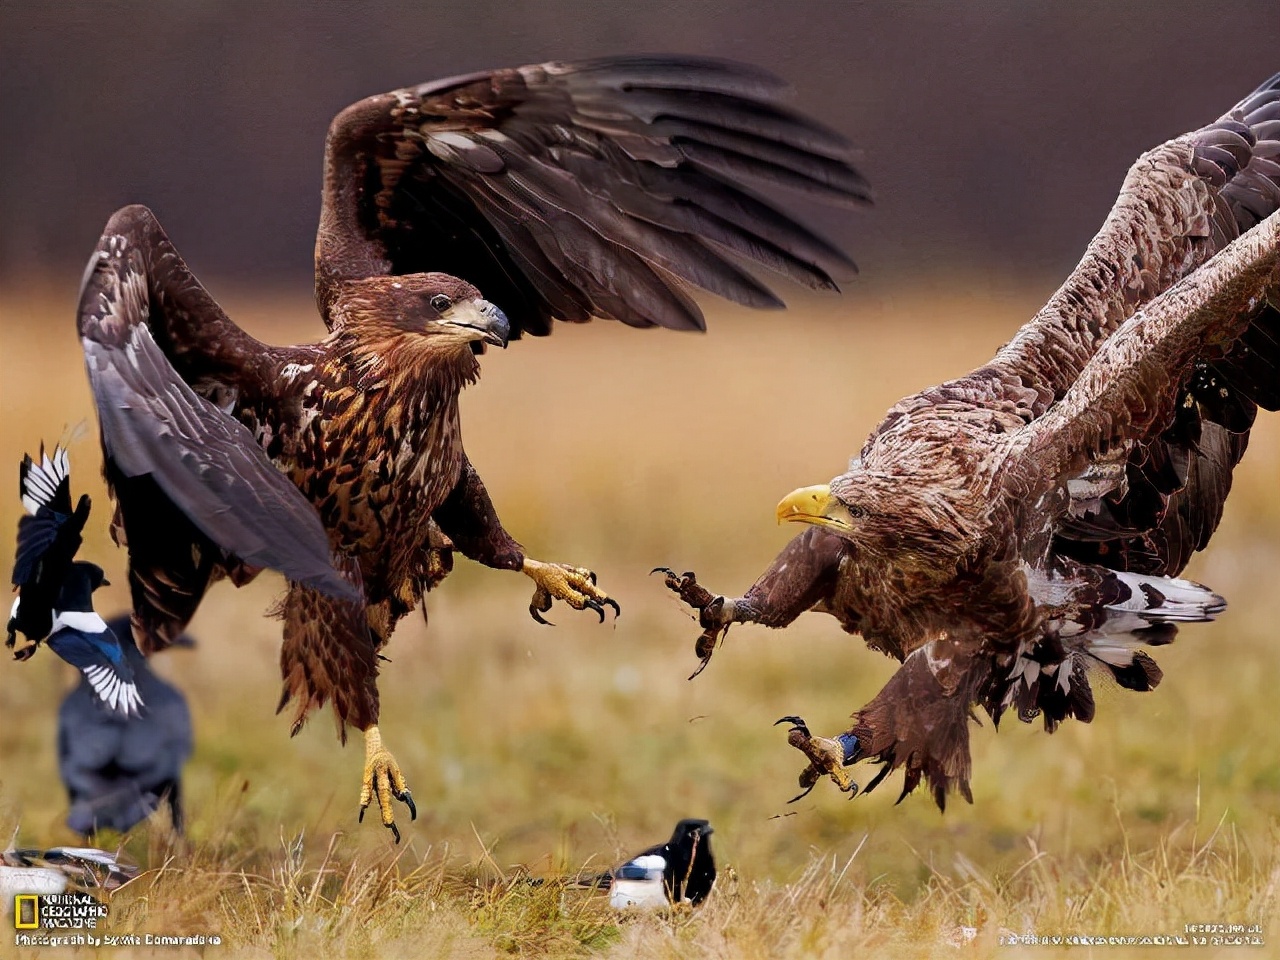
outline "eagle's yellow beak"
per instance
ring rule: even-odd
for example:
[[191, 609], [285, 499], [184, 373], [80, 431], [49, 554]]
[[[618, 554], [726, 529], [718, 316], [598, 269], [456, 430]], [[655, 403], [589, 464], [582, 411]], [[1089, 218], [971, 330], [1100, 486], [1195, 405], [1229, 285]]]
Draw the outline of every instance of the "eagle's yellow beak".
[[779, 523], [790, 521], [808, 523], [829, 528], [837, 532], [849, 532], [852, 528], [852, 517], [848, 509], [832, 493], [829, 486], [824, 484], [797, 489], [788, 495], [778, 504], [776, 514]]

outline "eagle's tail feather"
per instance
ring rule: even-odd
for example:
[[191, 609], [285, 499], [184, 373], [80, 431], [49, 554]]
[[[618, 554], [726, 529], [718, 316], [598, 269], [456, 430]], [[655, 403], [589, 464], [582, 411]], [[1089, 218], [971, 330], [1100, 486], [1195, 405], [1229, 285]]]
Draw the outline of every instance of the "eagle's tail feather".
[[987, 711], [997, 720], [1006, 709], [1013, 708], [1025, 723], [1043, 715], [1045, 727], [1051, 733], [1062, 720], [1072, 717], [1089, 723], [1096, 709], [1089, 674], [1101, 672], [1126, 689], [1144, 692], [1155, 688], [1164, 676], [1159, 666], [1142, 648], [1171, 643], [1180, 623], [1211, 621], [1226, 608], [1226, 601], [1205, 586], [1186, 579], [1145, 575], [1082, 565], [1069, 578], [1043, 581], [1044, 591], [1056, 591], [1066, 614], [1050, 623], [1046, 638], [1020, 652], [1010, 672], [992, 689]]

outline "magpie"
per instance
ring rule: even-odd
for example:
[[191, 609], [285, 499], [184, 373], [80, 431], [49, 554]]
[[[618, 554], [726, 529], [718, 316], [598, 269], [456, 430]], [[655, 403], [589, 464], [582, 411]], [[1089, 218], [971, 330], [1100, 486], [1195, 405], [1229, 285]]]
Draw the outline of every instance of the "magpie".
[[61, 658], [81, 670], [100, 701], [110, 709], [126, 715], [138, 713], [142, 705], [131, 668], [115, 635], [93, 609], [92, 593], [108, 582], [101, 567], [75, 559], [90, 508], [88, 495], [82, 495], [73, 511], [71, 504], [68, 453], [58, 445], [50, 457], [41, 446], [39, 462], [26, 455], [20, 467], [20, 494], [27, 515], [20, 519], [13, 582], [19, 591], [8, 619], [6, 645], [13, 648], [18, 631], [33, 643], [14, 654], [16, 660], [28, 660], [43, 640]]
[[717, 876], [709, 839], [714, 830], [706, 820], [684, 819], [677, 824], [671, 837], [666, 843], [649, 848], [615, 869], [610, 886], [610, 904], [614, 909], [664, 907], [671, 903], [686, 902], [696, 906], [708, 896]]
[[110, 891], [118, 888], [138, 875], [138, 868], [121, 862], [110, 852], [92, 848], [58, 847], [47, 850], [31, 849], [11, 849], [0, 851], [0, 904], [6, 914], [15, 907], [15, 895], [44, 895], [63, 893], [70, 886], [82, 889], [97, 888]]
[[[192, 727], [189, 707], [181, 691], [155, 674], [134, 642], [128, 614], [112, 618], [107, 625], [119, 641], [134, 674], [136, 686], [148, 706], [144, 714], [127, 716], [102, 709], [86, 676], [66, 695], [59, 709], [58, 754], [59, 771], [70, 801], [67, 826], [85, 836], [107, 827], [125, 833], [167, 802], [174, 830], [181, 835], [185, 824], [180, 791], [182, 769], [192, 752]], [[184, 633], [171, 645], [193, 647], [194, 641]]]

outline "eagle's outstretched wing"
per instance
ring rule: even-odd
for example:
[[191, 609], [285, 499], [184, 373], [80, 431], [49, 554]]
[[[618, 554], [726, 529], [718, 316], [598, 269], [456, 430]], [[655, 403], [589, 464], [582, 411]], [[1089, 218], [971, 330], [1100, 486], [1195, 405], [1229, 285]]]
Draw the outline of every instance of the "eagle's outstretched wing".
[[113, 489], [130, 556], [130, 575], [135, 607], [152, 636], [171, 640], [190, 617], [210, 579], [240, 564], [278, 569], [292, 579], [334, 594], [349, 595], [352, 589], [330, 565], [327, 535], [313, 506], [269, 460], [248, 430], [219, 406], [254, 386], [270, 362], [270, 350], [232, 323], [187, 268], [149, 210], [134, 205], [113, 215], [87, 268], [78, 314], [78, 327], [100, 423], [106, 476]]
[[851, 148], [842, 136], [777, 103], [783, 84], [764, 71], [731, 62], [680, 56], [633, 56], [527, 66], [448, 79], [369, 98], [342, 110], [330, 126], [326, 148], [323, 206], [316, 248], [317, 300], [325, 317], [341, 280], [438, 270], [462, 277], [504, 309], [514, 333], [548, 334], [553, 319], [615, 318], [631, 325], [702, 329], [703, 317], [675, 278], [756, 308], [782, 306], [772, 291], [733, 262], [735, 254], [813, 288], [835, 289], [838, 277], [856, 269], [844, 253], [738, 184], [743, 178], [801, 190], [829, 203], [869, 202], [868, 185], [850, 164]]
[[[1094, 355], [1132, 314], [1280, 207], [1280, 77], [1268, 80], [1214, 123], [1150, 151], [1132, 167], [1113, 210], [1072, 275], [1037, 316], [993, 361], [993, 366], [1012, 371], [1041, 394], [1040, 412], [1064, 397]], [[1176, 575], [1217, 529], [1233, 471], [1244, 452], [1256, 409], [1280, 410], [1280, 312], [1262, 303], [1249, 311], [1249, 321], [1223, 348], [1198, 354], [1190, 371], [1176, 380], [1175, 405], [1146, 437], [1119, 450], [1079, 479], [1098, 493], [1064, 517], [1055, 532], [1055, 550], [1082, 561], [1142, 574]]]
[[[1200, 382], [1211, 365], [1254, 352], [1245, 337], [1257, 327], [1257, 319], [1274, 314], [1280, 293], [1280, 213], [1273, 214], [1130, 318], [1106, 340], [1059, 403], [1015, 435], [1004, 478], [1021, 502], [1037, 502], [1046, 490], [1084, 476], [1101, 464], [1125, 457], [1179, 430], [1182, 418], [1200, 414], [1204, 404], [1201, 393], [1219, 401], [1238, 392], [1238, 385], [1224, 379], [1213, 384]], [[1280, 342], [1270, 340], [1262, 359], [1274, 365], [1280, 358]]]

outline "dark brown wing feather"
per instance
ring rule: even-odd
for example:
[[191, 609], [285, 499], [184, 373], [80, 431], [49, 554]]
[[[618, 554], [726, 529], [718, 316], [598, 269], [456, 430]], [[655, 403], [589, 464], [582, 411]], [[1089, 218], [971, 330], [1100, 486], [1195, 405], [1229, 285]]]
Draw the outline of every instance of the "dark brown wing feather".
[[[192, 387], [218, 398], [251, 387], [259, 365], [267, 365], [270, 350], [236, 327], [201, 288], [145, 207], [128, 207], [113, 215], [89, 265], [79, 307], [78, 326], [100, 422], [106, 475], [113, 484], [129, 548], [135, 604], [142, 602], [156, 614], [167, 609], [173, 620], [189, 617], [216, 567], [225, 572], [242, 563], [278, 569], [289, 578], [335, 594], [351, 596], [352, 588], [330, 565], [327, 537], [316, 511], [291, 482], [272, 465], [247, 429]], [[193, 558], [174, 568], [172, 554]]]
[[[1263, 313], [1275, 309], [1264, 297], [1277, 292], [1280, 251], [1280, 215], [1275, 214], [1227, 247], [1211, 261], [1155, 299], [1106, 340], [1061, 402], [1017, 434], [1005, 478], [1022, 502], [1037, 503], [1039, 493], [1077, 477], [1093, 464], [1129, 446], [1150, 448], [1177, 426], [1179, 411], [1188, 409], [1188, 384], [1193, 381], [1200, 366], [1234, 354], [1241, 337]], [[1227, 492], [1223, 469], [1241, 450], [1234, 450], [1215, 430], [1209, 442], [1207, 460], [1224, 465], [1196, 478], [1219, 510]], [[1195, 504], [1177, 503], [1188, 527], [1207, 539], [1209, 520], [1216, 522], [1216, 512], [1198, 516]]]
[[[1059, 400], [1097, 347], [1131, 312], [1280, 207], [1280, 78], [1277, 74], [1214, 123], [1151, 153], [1135, 166], [1114, 212], [1076, 272], [1034, 322], [1043, 327], [1037, 366], [1028, 363], [1032, 352], [1015, 348], [1038, 340], [1020, 337], [1001, 356], [1035, 372], [1047, 400]], [[1233, 469], [1243, 455], [1257, 407], [1280, 410], [1280, 312], [1265, 304], [1252, 310], [1250, 322], [1233, 342], [1198, 357], [1180, 385], [1173, 413], [1159, 434], [1132, 446], [1124, 467], [1124, 484], [1087, 515], [1066, 518], [1057, 530], [1055, 550], [1074, 559], [1122, 570], [1157, 575], [1176, 575], [1209, 539], [1220, 520]], [[1107, 264], [1114, 277], [1105, 296], [1080, 299], [1074, 295], [1079, 283], [1091, 283], [1099, 264]], [[1144, 234], [1132, 230], [1135, 203], [1145, 217], [1164, 222], [1159, 232]], [[1161, 167], [1176, 157], [1190, 178]]]
[[639, 56], [536, 65], [453, 78], [366, 99], [346, 109], [332, 122], [327, 140], [324, 200], [316, 251], [317, 299], [326, 316], [338, 281], [373, 275], [444, 271], [470, 281], [507, 313], [514, 333], [549, 333], [553, 318], [582, 321], [598, 315], [638, 326], [703, 328], [702, 315], [673, 277], [754, 307], [782, 305], [769, 289], [734, 263], [731, 254], [756, 262], [808, 286], [829, 289], [856, 268], [841, 251], [739, 185], [744, 178], [799, 189], [830, 203], [868, 202], [870, 190], [850, 163], [851, 149], [843, 137], [778, 104], [783, 85], [765, 72], [730, 62], [675, 56]]

